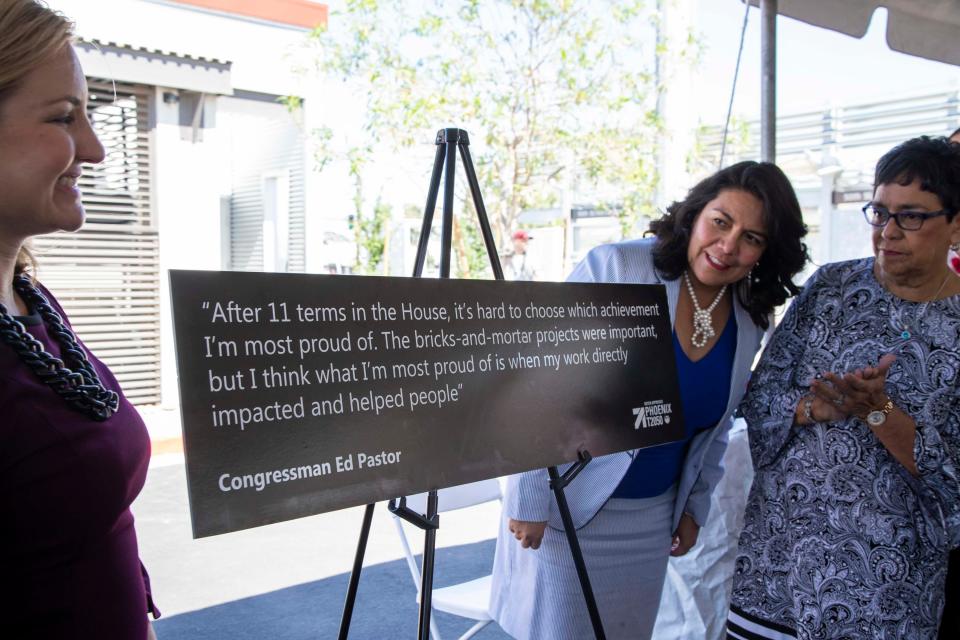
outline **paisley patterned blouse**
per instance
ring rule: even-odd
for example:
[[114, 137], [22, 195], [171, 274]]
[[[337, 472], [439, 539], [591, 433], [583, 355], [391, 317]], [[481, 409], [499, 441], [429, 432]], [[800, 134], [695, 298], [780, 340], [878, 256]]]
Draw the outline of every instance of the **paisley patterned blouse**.
[[[750, 493], [736, 563], [732, 604], [747, 614], [796, 631], [797, 638], [863, 638], [912, 639], [935, 638], [941, 612], [948, 550], [960, 543], [960, 295], [929, 303], [904, 302], [881, 287], [873, 274], [874, 258], [831, 264], [819, 269], [792, 305], [762, 357], [740, 409], [749, 426], [750, 445], [756, 473]], [[872, 364], [888, 351], [898, 355], [887, 376], [886, 391], [894, 403], [917, 422], [914, 451], [919, 477], [910, 476], [859, 418], [807, 426], [793, 426], [794, 409], [816, 375], [825, 371], [844, 372]]]

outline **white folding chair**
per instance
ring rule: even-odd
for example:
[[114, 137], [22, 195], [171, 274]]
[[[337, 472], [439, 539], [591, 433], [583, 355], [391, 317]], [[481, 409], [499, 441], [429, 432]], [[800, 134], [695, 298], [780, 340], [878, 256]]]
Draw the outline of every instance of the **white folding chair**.
[[[480, 578], [441, 588], [435, 588], [432, 593], [432, 610], [443, 612], [478, 621], [458, 640], [468, 640], [492, 621], [489, 610], [491, 574]], [[497, 479], [492, 479], [438, 490], [438, 513], [448, 512], [501, 499], [501, 488]], [[417, 602], [420, 602], [421, 571], [409, 544], [401, 518], [392, 515], [402, 545], [406, 561], [417, 590]], [[422, 514], [426, 513], [426, 492], [406, 498], [406, 504], [409, 509]], [[430, 628], [433, 640], [441, 640], [435, 619], [431, 614]]]

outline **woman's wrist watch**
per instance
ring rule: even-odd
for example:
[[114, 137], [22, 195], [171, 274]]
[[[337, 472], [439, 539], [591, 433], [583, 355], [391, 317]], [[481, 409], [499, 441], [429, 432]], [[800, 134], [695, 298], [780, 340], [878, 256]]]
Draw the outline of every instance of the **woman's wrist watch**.
[[865, 420], [870, 427], [881, 427], [886, 421], [888, 416], [892, 411], [894, 406], [892, 401], [888, 398], [887, 402], [879, 409], [876, 409], [870, 412], [866, 415]]

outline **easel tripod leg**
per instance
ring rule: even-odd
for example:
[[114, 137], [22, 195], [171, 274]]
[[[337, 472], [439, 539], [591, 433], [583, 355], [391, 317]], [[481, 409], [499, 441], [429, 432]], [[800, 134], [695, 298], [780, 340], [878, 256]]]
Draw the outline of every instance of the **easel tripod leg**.
[[418, 244], [413, 275], [419, 278], [422, 274], [426, 258], [435, 207], [439, 189], [440, 179], [444, 164], [445, 154], [445, 146], [438, 142], [428, 193]]
[[445, 146], [444, 185], [444, 196], [441, 231], [440, 278], [449, 278], [451, 269], [451, 256], [453, 225], [453, 213], [455, 186], [456, 158], [456, 143], [450, 141], [451, 131], [457, 131], [447, 129], [448, 137]]
[[464, 134], [459, 146], [464, 167], [482, 235], [494, 275], [495, 280], [504, 280], [503, 273], [492, 232], [481, 194], [474, 166], [469, 152], [468, 143]]
[[[434, 213], [438, 199], [441, 176], [444, 176], [444, 197], [441, 222], [440, 263], [439, 278], [450, 278], [455, 186], [456, 154], [459, 147], [463, 159], [475, 207], [495, 277], [502, 280], [503, 275], [475, 172], [467, 147], [469, 143], [467, 133], [459, 128], [439, 129], [436, 138], [436, 152], [418, 244], [413, 273], [413, 277], [421, 277], [426, 260]], [[418, 633], [419, 640], [429, 640], [431, 623], [433, 579], [435, 560], [436, 530], [439, 525], [437, 490], [432, 490], [428, 493], [426, 514], [416, 514], [406, 507], [405, 498], [389, 504], [390, 512], [425, 530], [425, 539], [420, 589], [420, 611]], [[354, 570], [348, 592], [341, 629], [340, 640], [345, 640], [353, 605], [363, 552], [369, 528], [369, 519], [372, 514], [372, 505], [369, 505]]]
[[432, 609], [432, 597], [435, 560], [435, 550], [438, 503], [438, 495], [436, 490], [431, 490], [428, 494], [426, 519], [436, 525], [425, 528], [425, 538], [421, 579], [421, 590], [418, 635], [420, 640], [430, 640], [430, 624]]
[[582, 553], [570, 513], [563, 489], [564, 483], [561, 479], [556, 467], [549, 467], [548, 472], [556, 499], [568, 542], [570, 546], [575, 566], [584, 596], [594, 633], [597, 640], [605, 640], [605, 635], [592, 588], [590, 583]]
[[353, 567], [351, 575], [341, 620], [340, 630], [338, 636], [339, 640], [347, 640], [350, 624], [361, 572], [373, 514], [374, 504], [368, 504], [366, 506]]

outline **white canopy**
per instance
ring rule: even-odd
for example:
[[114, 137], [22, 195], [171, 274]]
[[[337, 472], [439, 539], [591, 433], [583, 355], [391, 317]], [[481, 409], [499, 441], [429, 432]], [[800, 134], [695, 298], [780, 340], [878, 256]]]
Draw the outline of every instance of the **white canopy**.
[[775, 14], [781, 14], [820, 27], [830, 29], [859, 38], [865, 35], [874, 11], [882, 7], [888, 9], [887, 41], [891, 49], [911, 55], [960, 66], [960, 0], [741, 0], [761, 8], [761, 159], [771, 161], [775, 159], [776, 145], [775, 112], [776, 74], [776, 37]]
[[[833, 30], [858, 38], [863, 37], [867, 31], [872, 15], [877, 8], [884, 7], [888, 11], [887, 30], [887, 42], [891, 49], [908, 54], [960, 66], [960, 0], [779, 0], [777, 10], [781, 14], [817, 26]], [[757, 5], [760, 0], [751, 0], [752, 4]]]

